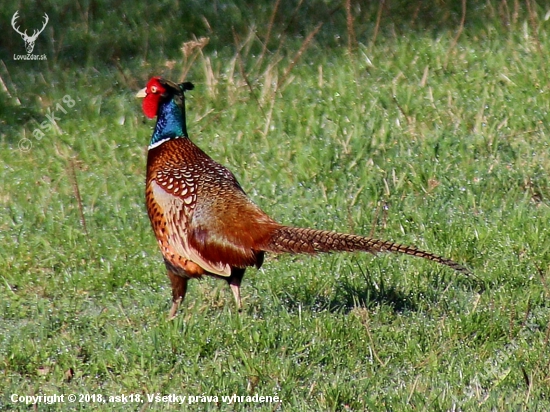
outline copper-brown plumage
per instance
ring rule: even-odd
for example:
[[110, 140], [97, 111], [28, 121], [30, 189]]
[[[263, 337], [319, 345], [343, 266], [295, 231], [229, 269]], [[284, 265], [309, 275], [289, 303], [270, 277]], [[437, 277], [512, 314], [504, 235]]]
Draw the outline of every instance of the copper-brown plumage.
[[186, 293], [187, 281], [192, 278], [208, 275], [226, 279], [234, 294], [238, 307], [241, 308], [240, 285], [246, 268], [252, 266], [261, 267], [265, 252], [280, 253], [315, 253], [336, 251], [395, 252], [424, 258], [450, 267], [459, 272], [468, 273], [464, 267], [453, 261], [413, 247], [357, 235], [335, 233], [330, 231], [291, 227], [282, 225], [271, 218], [249, 199], [232, 173], [226, 168], [213, 160], [188, 138], [185, 123], [184, 91], [193, 87], [188, 82], [179, 85], [160, 78], [153, 78], [139, 95], [144, 97], [144, 113], [149, 117], [158, 117], [148, 154], [146, 186], [146, 205], [153, 229], [165, 261], [173, 292], [173, 304], [169, 316], [174, 317], [179, 305]]

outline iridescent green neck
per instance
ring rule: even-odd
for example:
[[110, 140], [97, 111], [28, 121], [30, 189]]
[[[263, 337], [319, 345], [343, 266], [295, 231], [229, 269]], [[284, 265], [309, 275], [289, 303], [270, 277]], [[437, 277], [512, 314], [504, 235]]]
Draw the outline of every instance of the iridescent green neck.
[[156, 147], [168, 140], [179, 138], [188, 138], [185, 121], [185, 114], [184, 109], [177, 104], [173, 98], [168, 101], [160, 103], [156, 126], [150, 142], [149, 149]]

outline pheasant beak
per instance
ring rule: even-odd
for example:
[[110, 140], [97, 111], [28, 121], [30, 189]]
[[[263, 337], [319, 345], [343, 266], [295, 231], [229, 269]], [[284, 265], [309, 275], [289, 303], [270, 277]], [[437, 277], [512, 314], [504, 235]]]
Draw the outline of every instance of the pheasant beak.
[[147, 96], [146, 89], [147, 88], [142, 88], [144, 89], [139, 90], [135, 96], [137, 98], [145, 98]]

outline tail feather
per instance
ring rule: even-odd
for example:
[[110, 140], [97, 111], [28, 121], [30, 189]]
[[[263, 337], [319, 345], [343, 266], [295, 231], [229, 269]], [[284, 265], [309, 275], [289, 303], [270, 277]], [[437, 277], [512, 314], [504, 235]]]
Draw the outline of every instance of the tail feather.
[[349, 234], [345, 234], [329, 231], [284, 226], [274, 231], [263, 250], [274, 253], [309, 253], [313, 254], [326, 252], [345, 251], [351, 252], [356, 251], [362, 251], [375, 254], [381, 252], [389, 252], [400, 253], [430, 260], [449, 267], [459, 272], [468, 274], [469, 270], [463, 266], [454, 261], [419, 249], [415, 247], [398, 244], [393, 242], [356, 235]]

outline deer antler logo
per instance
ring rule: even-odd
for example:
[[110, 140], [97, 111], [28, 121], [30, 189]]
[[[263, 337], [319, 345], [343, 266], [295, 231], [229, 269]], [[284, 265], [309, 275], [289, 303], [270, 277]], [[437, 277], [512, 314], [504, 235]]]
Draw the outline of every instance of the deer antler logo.
[[49, 20], [48, 14], [44, 13], [44, 22], [42, 28], [39, 30], [34, 30], [33, 35], [28, 37], [26, 29], [25, 32], [21, 32], [17, 26], [16, 28], [16, 21], [18, 17], [18, 10], [13, 15], [11, 23], [13, 28], [17, 33], [21, 35], [25, 43], [25, 47], [28, 54], [32, 53], [35, 45], [35, 42], [38, 36], [45, 28]]

